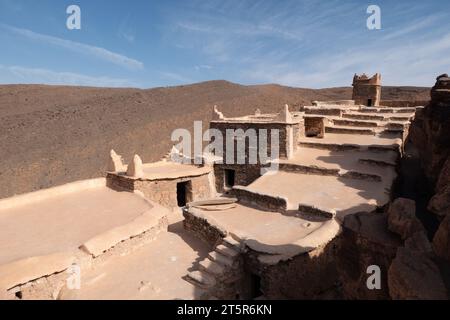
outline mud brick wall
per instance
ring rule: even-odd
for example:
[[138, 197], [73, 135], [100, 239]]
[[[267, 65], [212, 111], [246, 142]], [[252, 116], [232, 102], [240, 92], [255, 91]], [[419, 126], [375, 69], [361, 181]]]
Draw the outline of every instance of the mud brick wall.
[[286, 201], [282, 198], [250, 192], [246, 190], [238, 188], [233, 188], [232, 192], [239, 200], [239, 201], [251, 206], [259, 208], [265, 210], [277, 212], [284, 211], [287, 209], [287, 205]]
[[188, 201], [194, 201], [206, 199], [212, 197], [212, 191], [210, 186], [208, 174], [194, 177], [185, 177], [176, 179], [152, 180], [132, 179], [126, 176], [121, 176], [114, 174], [107, 174], [107, 183], [110, 188], [117, 190], [126, 190], [131, 191], [138, 190], [142, 192], [145, 197], [167, 208], [173, 209], [177, 207], [177, 183], [191, 181], [190, 188], [187, 192]]
[[225, 180], [224, 182], [225, 177], [224, 170], [226, 169], [235, 170], [235, 184], [238, 185], [247, 186], [261, 176], [260, 172], [261, 166], [259, 165], [235, 165], [219, 164], [215, 164], [214, 167], [215, 181], [217, 193], [218, 192], [224, 193], [225, 189]]
[[367, 105], [368, 101], [368, 99], [372, 99], [372, 106], [378, 106], [380, 105], [381, 95], [381, 86], [377, 85], [355, 84], [353, 90], [353, 96], [352, 100], [355, 100], [355, 104]]
[[342, 109], [336, 108], [334, 108], [326, 107], [325, 106], [320, 108], [316, 108], [308, 109], [310, 108], [305, 108], [305, 114], [311, 114], [318, 115], [316, 114], [322, 115], [337, 116], [341, 117], [342, 115]]
[[[279, 123], [246, 123], [238, 122], [240, 123], [222, 122], [211, 122], [210, 128], [220, 130], [223, 136], [224, 148], [226, 144], [226, 130], [229, 129], [236, 130], [241, 129], [245, 132], [249, 129], [254, 129], [256, 132], [258, 143], [259, 146], [259, 129], [267, 129], [267, 154], [271, 156], [271, 130], [275, 129], [279, 129], [279, 158], [286, 158], [288, 154], [287, 149], [288, 144], [287, 139], [287, 128], [294, 125]], [[248, 158], [249, 152], [249, 146], [248, 139], [246, 139], [245, 150], [246, 159]], [[236, 153], [237, 149], [237, 143], [235, 140], [235, 152], [234, 159], [233, 163], [237, 163]], [[226, 162], [231, 164], [231, 161], [226, 161]], [[294, 138], [295, 136], [295, 129], [294, 131]]]
[[134, 180], [129, 178], [129, 177], [123, 175], [119, 175], [111, 173], [107, 173], [107, 178], [106, 176], [107, 182], [107, 186], [112, 189], [114, 190], [121, 191], [134, 191]]
[[324, 118], [322, 117], [306, 117], [304, 118], [305, 128], [305, 134], [308, 138], [309, 137], [315, 136], [319, 138], [323, 138], [324, 136], [325, 131]]
[[294, 135], [294, 148], [295, 150], [298, 146], [299, 140], [300, 138], [305, 136], [305, 127], [304, 120], [302, 120], [299, 124], [293, 125]]
[[249, 249], [244, 259], [246, 273], [258, 275], [261, 279], [261, 290], [265, 298], [270, 299], [334, 299], [339, 298], [339, 292], [335, 285], [338, 278], [338, 274], [334, 260], [335, 245], [331, 242], [323, 247], [316, 248], [308, 253], [298, 255], [286, 261], [282, 261], [274, 265], [268, 265], [261, 263], [258, 259], [259, 253]]
[[208, 223], [206, 219], [200, 218], [195, 216], [185, 209], [183, 213], [184, 218], [183, 223], [185, 229], [193, 233], [195, 236], [209, 244], [213, 247], [223, 238], [226, 237], [226, 233], [213, 226]]

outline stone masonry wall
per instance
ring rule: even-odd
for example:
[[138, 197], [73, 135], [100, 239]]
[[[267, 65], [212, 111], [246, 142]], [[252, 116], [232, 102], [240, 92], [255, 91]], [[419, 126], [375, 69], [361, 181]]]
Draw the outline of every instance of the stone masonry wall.
[[316, 248], [308, 253], [298, 255], [286, 261], [282, 261], [272, 265], [263, 264], [258, 259], [259, 253], [250, 250], [245, 256], [245, 268], [247, 272], [258, 275], [261, 279], [261, 290], [265, 298], [270, 299], [332, 299], [339, 298], [336, 286], [337, 276], [336, 266], [334, 262], [334, 257], [335, 245], [331, 242], [323, 247]]
[[260, 175], [260, 171], [261, 165], [239, 165], [215, 164], [214, 167], [215, 178], [216, 190], [221, 193], [225, 192], [225, 180], [224, 182], [225, 177], [224, 170], [226, 169], [235, 170], [235, 184], [238, 185], [246, 186], [256, 180]]
[[210, 198], [212, 195], [208, 174], [194, 177], [185, 177], [176, 179], [156, 180], [150, 180], [132, 179], [126, 176], [121, 176], [114, 174], [108, 174], [107, 176], [108, 186], [116, 190], [127, 190], [132, 191], [137, 190], [142, 191], [145, 197], [165, 207], [172, 209], [177, 207], [177, 183], [191, 181], [190, 189], [187, 192], [188, 201], [195, 201]]
[[220, 230], [209, 224], [207, 220], [193, 215], [187, 210], [183, 210], [183, 214], [184, 218], [183, 223], [185, 229], [191, 232], [196, 236], [213, 247], [223, 238], [226, 237], [226, 233], [224, 231]]
[[287, 208], [287, 204], [285, 199], [278, 197], [267, 195], [254, 193], [241, 188], [233, 188], [232, 192], [239, 200], [239, 201], [251, 206], [259, 208], [265, 210], [277, 212], [284, 212]]
[[[279, 123], [246, 123], [238, 122], [240, 123], [222, 122], [211, 122], [210, 127], [212, 129], [216, 129], [220, 130], [223, 136], [224, 141], [224, 145], [226, 145], [226, 129], [230, 129], [235, 130], [241, 129], [245, 132], [249, 129], [255, 129], [257, 137], [259, 144], [259, 129], [267, 129], [267, 154], [271, 156], [271, 135], [270, 133], [272, 129], [279, 129], [279, 154], [280, 158], [285, 158], [288, 156], [287, 143], [287, 127], [291, 125]], [[245, 154], [248, 155], [249, 153], [248, 138], [245, 145]], [[235, 141], [235, 154], [237, 149]], [[236, 154], [234, 159], [234, 163], [236, 163]], [[294, 138], [296, 135], [294, 129]], [[226, 162], [230, 163], [229, 161]]]
[[356, 105], [357, 104], [366, 105], [368, 104], [368, 99], [372, 99], [372, 106], [379, 106], [380, 104], [381, 90], [381, 86], [373, 85], [360, 85], [358, 84], [354, 86], [353, 93], [353, 98], [351, 99], [355, 100]]
[[310, 137], [315, 136], [319, 138], [323, 138], [324, 136], [325, 131], [324, 118], [322, 117], [306, 117], [304, 118], [305, 124], [305, 136]]

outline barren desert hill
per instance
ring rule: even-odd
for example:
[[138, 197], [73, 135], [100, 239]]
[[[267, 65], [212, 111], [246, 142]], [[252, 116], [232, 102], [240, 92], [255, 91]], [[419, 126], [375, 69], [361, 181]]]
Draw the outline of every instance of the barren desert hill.
[[[194, 120], [202, 120], [205, 129], [211, 117], [212, 106], [216, 104], [227, 117], [253, 113], [257, 107], [263, 112], [275, 112], [287, 102], [293, 109], [310, 104], [312, 100], [351, 99], [351, 88], [309, 89], [286, 87], [278, 85], [256, 85], [246, 86], [223, 81], [209, 81], [190, 85], [149, 89], [80, 87], [35, 85], [0, 85], [0, 198], [74, 181], [103, 175], [110, 149], [114, 148], [128, 162], [134, 153], [139, 154], [145, 162], [156, 161], [167, 153], [172, 144], [170, 137], [173, 130], [177, 128], [192, 129]], [[408, 87], [383, 87], [383, 99], [414, 100], [428, 100], [430, 88]]]

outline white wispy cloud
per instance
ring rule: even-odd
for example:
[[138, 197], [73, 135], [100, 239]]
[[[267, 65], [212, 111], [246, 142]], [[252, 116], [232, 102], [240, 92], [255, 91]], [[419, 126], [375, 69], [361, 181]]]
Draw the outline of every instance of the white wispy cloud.
[[395, 28], [396, 31], [389, 33], [381, 39], [385, 40], [389, 40], [395, 38], [401, 37], [426, 28], [429, 27], [435, 23], [440, 19], [444, 18], [447, 15], [440, 13], [437, 14], [418, 19], [415, 20], [406, 26], [405, 26], [401, 28]]
[[436, 75], [445, 71], [449, 64], [449, 23], [445, 14], [438, 12], [430, 14], [425, 4], [418, 6], [388, 4], [383, 6], [383, 29], [379, 31], [371, 31], [366, 28], [367, 7], [356, 1], [343, 2], [338, 0], [322, 1], [292, 1], [274, 2], [262, 1], [240, 2], [238, 6], [234, 3], [212, 0], [189, 6], [180, 14], [174, 16], [173, 21], [175, 26], [169, 38], [179, 45], [184, 45], [183, 50], [191, 50], [205, 60], [218, 66], [215, 71], [225, 70], [229, 76], [218, 75], [222, 78], [230, 78], [243, 83], [261, 83], [268, 82], [294, 86], [319, 88], [320, 87], [350, 85], [352, 74], [364, 72], [371, 73], [382, 72], [384, 84], [431, 85]]
[[18, 35], [20, 35], [32, 40], [41, 42], [57, 46], [87, 55], [118, 65], [131, 69], [139, 70], [144, 68], [144, 64], [137, 60], [127, 57], [127, 56], [110, 51], [104, 48], [82, 43], [60, 38], [35, 32], [27, 29], [19, 28], [7, 25], [1, 24], [2, 27]]
[[135, 35], [121, 30], [121, 32], [120, 30], [118, 34], [119, 36], [119, 37], [124, 39], [130, 43], [134, 43], [135, 39]]
[[213, 67], [210, 65], [197, 65], [193, 67], [195, 68], [194, 69], [198, 71], [203, 69], [207, 70], [211, 70]]
[[131, 22], [132, 18], [130, 14], [128, 14], [125, 19], [123, 19], [119, 26], [117, 34], [119, 37], [125, 40], [130, 43], [134, 43], [136, 38], [136, 34]]
[[63, 85], [93, 86], [98, 87], [137, 87], [136, 83], [127, 79], [121, 79], [102, 76], [98, 77], [69, 72], [59, 72], [47, 69], [37, 68], [30, 68], [22, 66], [6, 66], [0, 65], [0, 83], [7, 84], [40, 84]]
[[384, 85], [418, 85], [431, 86], [436, 76], [448, 70], [450, 63], [450, 57], [447, 53], [450, 49], [450, 32], [446, 35], [420, 41], [420, 46], [413, 45], [407, 42], [393, 46], [391, 43], [366, 45], [356, 49], [343, 52], [330, 52], [310, 58], [298, 65], [296, 69], [289, 63], [278, 63], [274, 61], [262, 61], [242, 71], [242, 77], [248, 81], [279, 83], [284, 85], [316, 88], [334, 86], [350, 85], [352, 73], [372, 73], [381, 72]]

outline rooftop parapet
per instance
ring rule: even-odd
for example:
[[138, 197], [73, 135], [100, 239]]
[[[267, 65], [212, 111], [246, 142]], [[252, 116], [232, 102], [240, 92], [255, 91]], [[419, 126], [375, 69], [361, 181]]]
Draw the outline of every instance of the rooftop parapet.
[[377, 73], [373, 76], [370, 78], [364, 73], [361, 75], [359, 75], [355, 74], [354, 76], [352, 85], [354, 86], [357, 85], [374, 85], [381, 86], [381, 75], [378, 73]]
[[337, 100], [333, 101], [312, 101], [312, 105], [315, 106], [331, 106], [329, 105], [336, 106], [355, 106], [355, 101], [353, 100]]
[[260, 109], [257, 109], [254, 114], [238, 117], [224, 117], [222, 112], [218, 110], [217, 106], [214, 106], [213, 115], [211, 122], [236, 123], [265, 123], [269, 124], [272, 123], [281, 124], [279, 123], [292, 124], [299, 123], [302, 117], [298, 117], [298, 114], [290, 111], [287, 104], [282, 107], [278, 113], [261, 113]]

